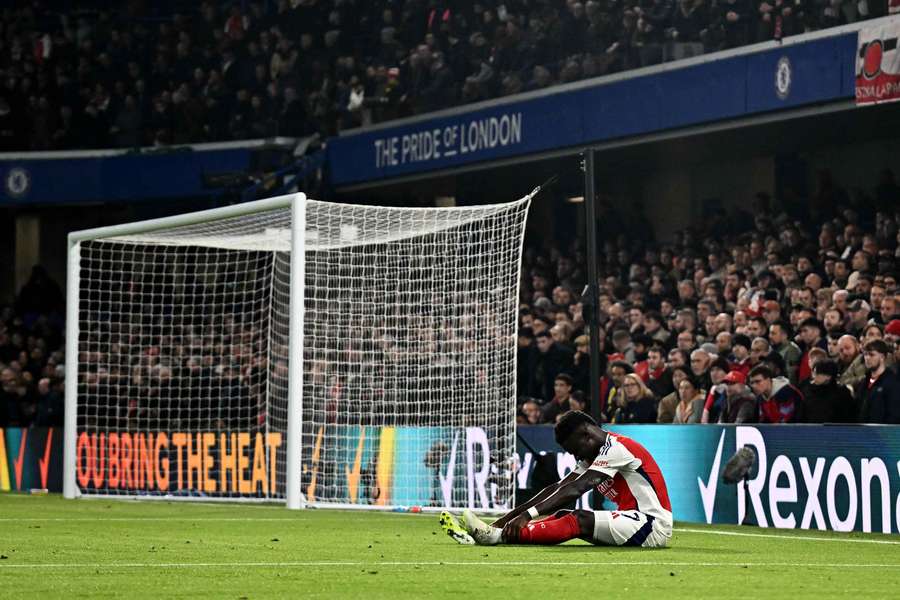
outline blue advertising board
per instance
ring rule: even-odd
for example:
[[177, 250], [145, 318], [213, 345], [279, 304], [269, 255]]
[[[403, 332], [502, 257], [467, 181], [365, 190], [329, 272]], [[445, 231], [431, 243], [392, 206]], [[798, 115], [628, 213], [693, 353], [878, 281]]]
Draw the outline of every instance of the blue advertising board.
[[348, 133], [329, 141], [328, 149], [332, 183], [338, 187], [359, 183], [568, 148], [800, 106], [853, 98], [857, 33], [853, 32], [742, 49], [731, 53], [622, 74], [548, 90], [468, 110], [374, 129]]
[[56, 158], [41, 158], [27, 153], [0, 159], [0, 205], [65, 204], [95, 202], [115, 202], [170, 198], [183, 198], [213, 194], [217, 191], [204, 186], [204, 176], [208, 175], [246, 171], [251, 167], [251, 150], [247, 148], [207, 149], [175, 148], [164, 151], [150, 152], [67, 152]]
[[[611, 431], [625, 435], [644, 445], [657, 461], [666, 481], [675, 519], [684, 522], [736, 524], [746, 522], [764, 527], [900, 533], [900, 426], [786, 426], [632, 425], [608, 427]], [[517, 487], [528, 489], [534, 472], [535, 458], [528, 446], [540, 453], [546, 452], [556, 464], [559, 477], [566, 475], [574, 466], [575, 458], [562, 452], [553, 439], [553, 429], [548, 426], [519, 427], [518, 433], [523, 440], [518, 449], [521, 465]], [[757, 457], [757, 467], [752, 469], [746, 491], [743, 483], [729, 485], [722, 482], [721, 474], [726, 462], [737, 450], [746, 445], [751, 446]]]

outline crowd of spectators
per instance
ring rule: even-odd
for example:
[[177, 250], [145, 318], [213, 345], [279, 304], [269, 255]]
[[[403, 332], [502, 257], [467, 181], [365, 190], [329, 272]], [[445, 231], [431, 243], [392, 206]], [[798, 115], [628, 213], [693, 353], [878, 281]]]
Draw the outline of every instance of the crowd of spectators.
[[[590, 328], [581, 294], [586, 282], [586, 252], [579, 240], [525, 248], [518, 337], [518, 421], [523, 424], [552, 423], [568, 410], [597, 410], [591, 403], [591, 360], [597, 360], [601, 371], [599, 412], [607, 423], [824, 423], [900, 423], [900, 288], [896, 287], [900, 248], [900, 189], [890, 171], [884, 171], [873, 194], [851, 198], [824, 172], [814, 196], [785, 210], [761, 192], [751, 215], [740, 209], [710, 215], [666, 244], [655, 243], [647, 220], [606, 205], [604, 209], [598, 302], [602, 322]], [[138, 429], [168, 427], [250, 429], [268, 421], [265, 386], [287, 387], [286, 338], [270, 356], [266, 351], [266, 280], [255, 278], [234, 301], [248, 304], [239, 317], [220, 314], [216, 307], [187, 301], [213, 293], [227, 299], [233, 291], [214, 263], [179, 273], [162, 261], [119, 280], [113, 278], [91, 291], [83, 310], [97, 312], [96, 328], [84, 332], [79, 356], [81, 393], [89, 400], [78, 416], [82, 425]], [[63, 418], [63, 298], [59, 286], [38, 266], [12, 305], [0, 309], [0, 426], [61, 425]], [[322, 419], [337, 423], [342, 385], [315, 362], [305, 382], [309, 399], [321, 398]], [[498, 374], [473, 370], [472, 385], [482, 385]], [[358, 349], [353, 352], [381, 352], [389, 364], [390, 344]], [[598, 335], [601, 352], [596, 358], [590, 352], [590, 335]], [[176, 323], [165, 310], [175, 304], [184, 307]], [[175, 298], [174, 304], [153, 302], [155, 294]], [[355, 398], [354, 405], [364, 415], [366, 398]], [[425, 325], [411, 328], [410, 335], [433, 330]], [[401, 413], [398, 399], [382, 398]], [[463, 354], [477, 356], [476, 344]]]
[[62, 310], [63, 312], [63, 297], [59, 286], [53, 282], [42, 268], [36, 267], [27, 283], [20, 292], [14, 304], [0, 307], [0, 428], [8, 426], [62, 426], [64, 417], [63, 397], [64, 365]]
[[[602, 322], [595, 327], [600, 347], [600, 414], [607, 423], [825, 423], [900, 423], [900, 288], [896, 287], [900, 252], [900, 189], [887, 169], [873, 193], [852, 198], [823, 172], [815, 195], [784, 210], [761, 192], [751, 215], [738, 208], [733, 214], [718, 213], [679, 234], [673, 244], [656, 244], [647, 225], [608, 206], [605, 214], [598, 303]], [[578, 239], [567, 244], [526, 249], [518, 335], [519, 424], [553, 423], [565, 411], [590, 407], [590, 340], [581, 293], [586, 282], [585, 253]]]
[[587, 0], [483, 0], [475, 2], [404, 0], [369, 2], [358, 0], [203, 1], [181, 12], [162, 13], [152, 2], [129, 0], [110, 11], [107, 3], [82, 2], [80, 11], [57, 12], [37, 1], [1, 9], [0, 19], [0, 150], [124, 148], [320, 133], [326, 137], [347, 128], [546, 87], [887, 14], [887, 0]]

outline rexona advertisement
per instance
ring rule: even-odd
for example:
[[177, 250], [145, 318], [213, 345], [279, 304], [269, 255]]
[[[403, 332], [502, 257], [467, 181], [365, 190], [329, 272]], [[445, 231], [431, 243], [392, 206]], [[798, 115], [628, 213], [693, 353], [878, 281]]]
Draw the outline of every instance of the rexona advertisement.
[[[676, 521], [712, 523], [750, 523], [766, 527], [900, 533], [900, 426], [695, 426], [635, 425], [609, 427], [613, 431], [631, 437], [645, 446], [656, 459], [666, 479]], [[521, 427], [519, 450], [521, 466], [518, 478], [519, 489], [531, 489], [539, 461], [532, 450], [543, 456], [543, 463], [555, 464], [558, 476], [564, 476], [574, 465], [574, 458], [562, 452], [553, 440], [552, 428]], [[747, 484], [728, 485], [721, 480], [721, 473], [728, 459], [742, 446], [750, 446], [757, 458]]]

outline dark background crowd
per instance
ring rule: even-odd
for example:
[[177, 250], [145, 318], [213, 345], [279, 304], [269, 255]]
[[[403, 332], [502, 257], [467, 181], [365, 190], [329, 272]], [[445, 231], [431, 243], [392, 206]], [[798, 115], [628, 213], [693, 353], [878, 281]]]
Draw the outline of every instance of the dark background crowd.
[[[480, 2], [323, 0], [181, 3], [173, 1], [82, 2], [78, 11], [62, 2], [35, 0], [0, 9], [0, 151], [149, 146], [287, 135], [333, 134], [342, 129], [501, 96], [879, 16], [886, 12], [885, 1], [624, 0], [618, 1], [509, 0]], [[605, 207], [601, 245], [599, 356], [591, 357], [581, 293], [586, 282], [586, 252], [580, 239], [530, 243], [525, 254], [518, 351], [519, 422], [551, 423], [571, 407], [601, 412], [606, 422], [900, 422], [900, 391], [896, 373], [899, 320], [897, 274], [900, 191], [891, 172], [885, 170], [869, 196], [852, 198], [824, 173], [813, 196], [785, 206], [760, 193], [751, 212], [720, 213], [678, 234], [672, 243], [655, 243], [648, 218]], [[218, 395], [193, 404], [211, 407], [224, 396], [242, 425], [263, 419], [258, 397], [266, 369], [285, 370], [285, 366], [254, 363], [262, 334], [234, 322], [211, 342], [193, 344], [187, 331], [182, 356], [166, 356], [120, 329], [104, 339], [124, 357], [113, 373], [89, 368], [80, 386], [105, 390], [122, 426], [152, 424], [144, 407], [165, 396], [174, 379], [192, 378]], [[62, 424], [63, 360], [63, 297], [58, 285], [38, 266], [13, 303], [0, 309], [0, 426]], [[603, 374], [599, 408], [589, 402], [590, 360], [598, 360]], [[92, 365], [101, 359], [88, 351], [80, 359]], [[190, 424], [194, 414], [176, 415]]]
[[500, 97], [884, 15], [887, 11], [887, 0], [587, 0], [484, 0], [477, 2], [426, 0], [282, 0], [189, 2], [132, 0], [114, 3], [84, 0], [75, 11], [68, 1], [34, 0], [0, 9], [0, 151], [137, 147], [282, 136], [331, 135], [344, 129], [481, 100]]
[[[900, 289], [896, 286], [900, 250], [900, 188], [888, 170], [870, 194], [852, 198], [824, 172], [813, 196], [786, 212], [763, 192], [751, 212], [720, 212], [679, 233], [671, 243], [655, 243], [648, 222], [606, 205], [601, 234], [599, 303], [602, 322], [596, 328], [602, 352], [591, 357], [582, 291], [586, 282], [586, 251], [580, 239], [528, 243], [524, 255], [518, 338], [518, 419], [521, 424], [552, 423], [569, 409], [599, 411], [608, 423], [825, 423], [900, 423], [900, 382], [897, 372], [900, 355]], [[82, 417], [123, 427], [157, 427], [162, 421], [200, 427], [253, 427], [266, 418], [262, 391], [268, 374], [286, 382], [287, 368], [282, 360], [266, 367], [260, 344], [266, 336], [246, 323], [224, 320], [211, 332], [191, 331], [176, 345], [134, 323], [103, 332], [104, 345], [88, 340], [82, 349], [82, 391], [99, 402]], [[0, 426], [61, 425], [63, 417], [63, 294], [38, 266], [12, 305], [0, 309]], [[590, 403], [590, 360], [601, 363], [600, 407]], [[308, 382], [338, 399], [340, 384], [312, 371]], [[174, 402], [171, 389], [190, 386], [191, 402]], [[164, 404], [182, 408], [164, 415], [157, 409]], [[108, 347], [109, 357], [94, 356], [94, 348]]]
[[0, 306], [0, 426], [61, 426], [64, 419], [63, 393], [65, 370], [63, 307], [63, 295], [59, 286], [50, 279], [43, 268], [35, 267], [28, 282], [20, 291], [13, 305]]
[[[900, 381], [897, 374], [900, 333], [900, 290], [897, 286], [897, 266], [900, 259], [900, 189], [887, 169], [872, 193], [852, 198], [823, 171], [814, 196], [795, 204], [790, 214], [778, 208], [765, 193], [758, 194], [751, 212], [720, 213], [680, 233], [673, 244], [654, 244], [650, 228], [609, 206], [603, 221], [599, 299], [602, 321], [599, 327], [601, 373], [600, 414], [609, 423], [794, 423], [900, 423]], [[560, 244], [551, 243], [526, 250], [521, 300], [518, 361], [519, 423], [552, 423], [569, 409], [591, 410], [589, 332], [585, 324], [585, 307], [579, 296], [586, 281], [585, 252], [579, 239]]]

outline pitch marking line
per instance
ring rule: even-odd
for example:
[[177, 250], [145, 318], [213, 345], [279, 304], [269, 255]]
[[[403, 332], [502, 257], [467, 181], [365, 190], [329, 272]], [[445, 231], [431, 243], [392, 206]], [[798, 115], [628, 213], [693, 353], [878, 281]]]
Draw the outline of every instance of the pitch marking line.
[[[293, 517], [288, 518], [280, 517], [135, 517], [100, 517], [94, 518], [88, 517], [66, 518], [40, 517], [28, 517], [26, 518], [0, 518], [0, 522], [135, 522], [133, 523], [174, 521], [181, 522], [288, 522], [307, 523], [303, 518]], [[809, 541], [813, 541], [891, 545], [900, 545], [900, 541], [867, 539], [835, 538], [799, 535], [734, 532], [684, 528], [679, 527], [674, 530], [675, 534], [682, 533], [778, 539]]]
[[893, 545], [900, 545], [900, 541], [862, 539], [844, 538], [835, 538], [781, 534], [768, 534], [733, 532], [705, 530], [701, 529], [679, 528], [675, 528], [674, 533], [694, 533], [710, 535], [735, 536], [794, 540], [835, 542], [846, 543], [863, 543]]
[[[0, 518], [0, 522], [159, 522], [171, 521], [186, 522], [306, 522], [304, 518], [292, 517], [121, 517], [79, 517], [71, 518], [49, 517], [24, 517], [22, 518]], [[900, 541], [867, 539], [837, 538], [799, 535], [750, 533], [684, 528], [679, 527], [674, 529], [674, 533], [685, 533], [711, 535], [794, 540], [891, 545], [900, 545]]]
[[707, 562], [633, 561], [612, 561], [580, 562], [566, 561], [562, 562], [530, 561], [477, 562], [473, 561], [397, 561], [375, 562], [345, 561], [298, 561], [296, 562], [227, 562], [205, 563], [86, 563], [0, 564], [0, 569], [56, 569], [103, 568], [118, 569], [139, 568], [143, 569], [168, 568], [227, 568], [250, 567], [266, 568], [287, 567], [359, 567], [466, 566], [489, 567], [529, 566], [560, 567], [583, 566], [640, 566], [663, 567], [725, 567], [744, 568], [757, 567], [782, 569], [786, 567], [809, 568], [858, 568], [862, 569], [879, 568], [900, 568], [900, 564], [808, 563], [789, 563], [777, 562], [755, 563]]

